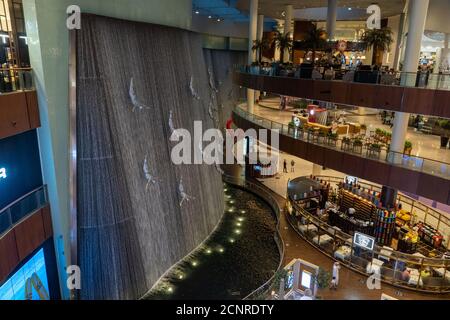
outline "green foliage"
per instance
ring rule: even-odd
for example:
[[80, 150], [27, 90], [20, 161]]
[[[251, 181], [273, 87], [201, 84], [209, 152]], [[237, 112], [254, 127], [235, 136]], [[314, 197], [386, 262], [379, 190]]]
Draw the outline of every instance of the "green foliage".
[[292, 51], [293, 45], [293, 41], [291, 37], [291, 33], [289, 33], [285, 34], [278, 31], [277, 30], [274, 40], [273, 44], [275, 47], [280, 49], [280, 60], [282, 64], [284, 61], [284, 54], [287, 49], [290, 53]]
[[331, 278], [331, 273], [327, 271], [322, 268], [319, 268], [319, 270], [318, 275], [313, 278], [314, 281], [317, 285], [319, 289], [325, 289], [329, 287], [332, 276]]
[[405, 149], [412, 149], [412, 142], [408, 141], [405, 141]]
[[353, 143], [353, 145], [357, 146], [361, 146], [363, 145], [363, 141], [361, 139], [357, 138], [356, 138]]
[[297, 100], [293, 103], [293, 107], [296, 109], [307, 109], [308, 104], [306, 100], [302, 99], [301, 100]]
[[443, 129], [446, 130], [450, 130], [450, 120], [443, 119], [438, 122], [438, 126]]
[[390, 47], [393, 42], [393, 33], [390, 28], [383, 28], [381, 29], [376, 29], [366, 30], [362, 36], [361, 40], [364, 44], [365, 48], [367, 49], [373, 46], [383, 51], [390, 50]]
[[273, 281], [273, 283], [272, 287], [274, 290], [278, 290], [279, 286], [280, 286], [281, 280], [285, 280], [287, 276], [288, 271], [284, 269], [280, 269], [282, 270], [277, 271], [274, 276]]
[[257, 52], [258, 56], [258, 63], [260, 64], [262, 63], [263, 51], [269, 48], [270, 46], [270, 44], [268, 40], [266, 39], [262, 39], [264, 40], [255, 40], [253, 43], [253, 45], [252, 50]]
[[313, 52], [312, 63], [315, 64], [316, 51], [320, 50], [324, 50], [328, 45], [328, 43], [326, 39], [326, 32], [323, 28], [318, 28], [316, 24], [313, 24], [307, 31], [303, 43], [305, 47]]

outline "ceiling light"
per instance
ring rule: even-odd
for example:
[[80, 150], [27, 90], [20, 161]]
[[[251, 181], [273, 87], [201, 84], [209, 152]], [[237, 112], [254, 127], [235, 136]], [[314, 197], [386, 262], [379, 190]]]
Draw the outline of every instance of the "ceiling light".
[[213, 16], [208, 16], [209, 19], [213, 18], [211, 17]]
[[348, 11], [352, 11], [352, 8], [350, 7], [349, 6]]
[[195, 14], [199, 14], [200, 13], [197, 9], [197, 11], [195, 11]]
[[216, 20], [219, 22], [222, 20], [219, 18]]

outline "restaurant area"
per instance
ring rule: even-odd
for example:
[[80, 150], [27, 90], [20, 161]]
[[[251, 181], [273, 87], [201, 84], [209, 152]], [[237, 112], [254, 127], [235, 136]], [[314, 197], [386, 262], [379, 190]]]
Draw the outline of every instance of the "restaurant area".
[[346, 266], [368, 276], [379, 275], [381, 281], [400, 287], [427, 292], [447, 293], [450, 289], [450, 256], [449, 252], [450, 230], [450, 220], [438, 211], [404, 195], [393, 194], [390, 190], [359, 181], [356, 177], [347, 176], [345, 179], [334, 177], [312, 175], [291, 180], [288, 184], [288, 221], [301, 237], [327, 255], [339, 261]]

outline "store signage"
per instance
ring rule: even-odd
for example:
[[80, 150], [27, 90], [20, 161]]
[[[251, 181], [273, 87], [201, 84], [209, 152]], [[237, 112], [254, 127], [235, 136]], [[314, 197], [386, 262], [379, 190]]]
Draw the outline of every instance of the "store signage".
[[0, 168], [0, 179], [6, 179], [7, 177], [6, 168]]
[[369, 236], [358, 232], [355, 232], [354, 237], [354, 241], [353, 239], [354, 245], [355, 245], [364, 249], [372, 251], [374, 248], [375, 242], [375, 238]]

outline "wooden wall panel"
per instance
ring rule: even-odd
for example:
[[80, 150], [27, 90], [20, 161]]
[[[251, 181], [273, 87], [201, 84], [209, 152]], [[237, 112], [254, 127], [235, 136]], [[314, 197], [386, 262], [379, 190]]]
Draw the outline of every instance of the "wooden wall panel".
[[381, 109], [391, 111], [397, 111], [450, 118], [450, 91], [403, 87], [373, 84], [354, 83], [339, 81], [329, 81], [331, 84], [331, 93], [328, 93], [328, 81], [323, 80], [301, 79], [290, 77], [274, 77], [241, 73], [235, 73], [234, 78], [234, 82], [240, 86], [258, 90], [255, 84], [250, 79], [264, 78], [262, 91], [302, 98], [327, 101], [342, 104]]
[[346, 173], [353, 176], [359, 177], [363, 177], [364, 169], [364, 159], [361, 158], [350, 154], [343, 153], [342, 167], [342, 172]]
[[[431, 90], [416, 88], [404, 88], [404, 94], [403, 103], [401, 108], [402, 112], [416, 113], [425, 115], [429, 115], [433, 113], [434, 95], [435, 91]], [[448, 96], [450, 99], [450, 90]]]
[[404, 91], [403, 87], [388, 86], [382, 85], [376, 86], [374, 107], [377, 108], [395, 111], [399, 111], [401, 110]]
[[420, 182], [418, 185], [417, 193], [427, 198], [432, 199], [438, 198], [441, 199], [449, 198], [449, 194], [450, 190], [448, 186], [448, 180], [423, 173], [420, 176]]
[[45, 241], [45, 236], [44, 225], [41, 211], [39, 211], [22, 222], [14, 228], [15, 237], [16, 237], [18, 255], [20, 260], [23, 260]]
[[328, 149], [323, 153], [325, 154], [324, 158], [324, 162], [323, 166], [327, 168], [332, 168], [337, 171], [342, 171], [343, 153], [341, 152], [330, 149]]
[[22, 92], [18, 93], [12, 93], [8, 94], [0, 95], [0, 138], [8, 137], [31, 129], [28, 116], [26, 95]]
[[26, 93], [25, 91], [27, 103], [27, 108], [29, 120], [30, 127], [33, 128], [37, 128], [41, 126], [40, 119], [38, 103], [37, 95], [36, 91], [27, 91]]
[[5, 280], [7, 276], [11, 273], [20, 262], [16, 244], [16, 240], [14, 232], [9, 232], [0, 239], [0, 283]]
[[436, 90], [434, 95], [433, 108], [433, 114], [439, 114], [443, 117], [450, 118], [450, 98], [448, 92], [449, 91], [437, 90]]
[[47, 206], [41, 210], [45, 237], [46, 240], [53, 236], [53, 231], [51, 215], [50, 206]]
[[332, 102], [345, 104], [348, 103], [348, 96], [351, 96], [347, 93], [349, 92], [350, 84], [349, 82], [336, 81], [332, 81], [331, 89], [332, 93], [331, 96], [331, 100]]
[[322, 101], [332, 101], [331, 96], [332, 98], [332, 92], [331, 88], [332, 88], [332, 81], [318, 80], [313, 82], [314, 94], [313, 93], [314, 99], [316, 99]]
[[355, 83], [351, 83], [350, 86], [351, 97], [349, 103], [350, 104], [356, 106], [373, 107], [375, 100], [375, 91], [376, 87], [374, 85], [366, 84]]
[[389, 180], [390, 171], [390, 167], [385, 164], [378, 161], [366, 159], [365, 162], [364, 171], [363, 176], [368, 180], [377, 183], [382, 184]]

